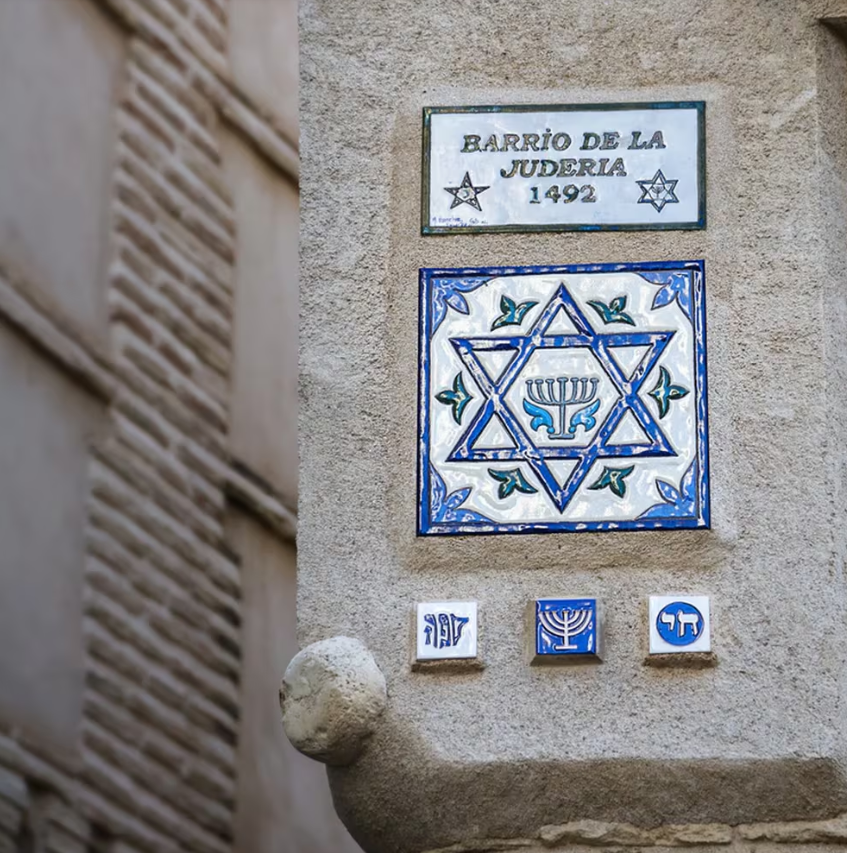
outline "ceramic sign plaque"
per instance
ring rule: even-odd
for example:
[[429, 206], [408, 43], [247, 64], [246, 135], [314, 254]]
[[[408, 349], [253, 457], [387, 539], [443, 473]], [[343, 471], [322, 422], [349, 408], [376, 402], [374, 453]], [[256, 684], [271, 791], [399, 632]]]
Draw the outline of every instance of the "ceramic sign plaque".
[[641, 104], [456, 107], [429, 107], [424, 109], [422, 204], [422, 233], [669, 229], [701, 229], [706, 226], [704, 102], [662, 103]]
[[649, 597], [649, 654], [669, 654], [691, 652], [711, 652], [710, 621], [710, 604], [708, 596], [665, 595]]
[[477, 602], [430, 602], [418, 603], [416, 611], [416, 657], [417, 661], [460, 659], [477, 657]]
[[420, 534], [515, 533], [709, 527], [704, 266], [702, 260], [633, 264], [463, 269], [421, 269], [418, 530]]
[[601, 630], [598, 602], [593, 598], [578, 599], [539, 599], [535, 601], [534, 663], [561, 662], [570, 660], [601, 659]]

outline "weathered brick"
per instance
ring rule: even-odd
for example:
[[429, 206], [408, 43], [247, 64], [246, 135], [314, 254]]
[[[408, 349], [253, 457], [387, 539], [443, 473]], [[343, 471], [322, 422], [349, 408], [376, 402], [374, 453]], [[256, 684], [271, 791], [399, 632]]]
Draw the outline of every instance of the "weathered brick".
[[104, 760], [119, 766], [126, 775], [149, 791], [155, 791], [157, 797], [168, 803], [175, 812], [180, 812], [212, 832], [224, 838], [230, 835], [231, 829], [229, 822], [232, 804], [225, 801], [221, 803], [198, 793], [183, 783], [179, 775], [174, 773], [142, 753], [137, 748], [123, 742], [106, 730], [88, 721], [83, 728], [84, 743]]
[[150, 259], [154, 264], [162, 267], [175, 277], [180, 278], [182, 274], [180, 267], [175, 260], [173, 250], [152, 225], [127, 208], [117, 208], [115, 212], [115, 224], [117, 233], [125, 235], [135, 248]]
[[[17, 850], [17, 837], [28, 809], [37, 829], [36, 848], [51, 853], [231, 853], [235, 790], [241, 650], [240, 573], [237, 558], [229, 550], [223, 527], [231, 465], [229, 438], [236, 232], [233, 198], [224, 172], [216, 133], [223, 114], [232, 122], [235, 106], [243, 132], [255, 110], [230, 82], [226, 56], [227, 0], [97, 0], [112, 10], [130, 32], [125, 82], [116, 111], [116, 154], [112, 187], [107, 301], [111, 338], [110, 358], [100, 357], [109, 408], [109, 436], [98, 441], [90, 463], [83, 620], [86, 654], [84, 718], [80, 756], [64, 758], [14, 732], [0, 730], [0, 849]], [[270, 124], [256, 113], [255, 120], [266, 137]], [[270, 151], [267, 138], [255, 146]]]
[[56, 792], [45, 792], [35, 797], [31, 808], [30, 821], [37, 839], [46, 851], [75, 853], [80, 850], [85, 853], [91, 837], [91, 829], [89, 823], [72, 804]]
[[189, 752], [199, 756], [224, 773], [233, 773], [235, 754], [231, 744], [210, 736], [205, 732], [191, 725], [184, 713], [161, 703], [139, 685], [129, 680], [107, 661], [95, 659], [87, 669], [87, 684], [91, 691], [96, 693], [105, 700], [127, 710], [144, 725], [161, 732]]
[[181, 462], [174, 453], [163, 452], [161, 446], [149, 438], [145, 432], [137, 428], [129, 419], [116, 415], [114, 419], [117, 441], [136, 454], [142, 455], [159, 473], [168, 483], [184, 492], [197, 506], [214, 517], [220, 517], [225, 507], [225, 501], [221, 490]]
[[220, 24], [226, 30], [228, 26], [228, 17], [227, 13], [228, 7], [224, 0], [196, 0], [195, 5], [201, 4], [205, 6], [209, 12]]
[[[228, 279], [216, 279], [211, 270], [204, 269], [192, 260], [173, 252], [169, 259], [179, 264], [180, 275], [173, 277], [181, 282], [185, 282], [191, 291], [206, 302], [223, 317], [231, 322], [232, 316], [233, 297]], [[143, 282], [153, 284], [159, 281], [163, 271], [153, 263], [151, 258], [143, 253], [135, 243], [119, 234], [117, 241], [119, 248], [117, 254], [118, 258], [134, 271]]]
[[180, 151], [179, 166], [189, 171], [199, 179], [203, 185], [211, 190], [230, 208], [234, 205], [233, 195], [222, 169], [211, 166], [206, 158], [197, 157], [191, 149], [187, 148]]
[[218, 586], [236, 596], [240, 589], [239, 573], [232, 557], [221, 548], [213, 548], [203, 541], [180, 519], [171, 517], [158, 506], [147, 499], [130, 483], [120, 478], [117, 473], [101, 464], [92, 465], [96, 475], [92, 487], [92, 493], [107, 504], [124, 513], [157, 540], [197, 567]]
[[[108, 827], [110, 835], [122, 837], [121, 841], [108, 843], [103, 853], [114, 853], [118, 850], [142, 851], [142, 853], [185, 853], [185, 848], [166, 833], [161, 832], [148, 822], [136, 816], [131, 804], [127, 808], [117, 802], [114, 797], [102, 793], [90, 784], [81, 781], [78, 787], [78, 799], [86, 814], [99, 826]], [[90, 853], [101, 853], [99, 847]]]
[[164, 834], [187, 845], [189, 850], [195, 850], [199, 853], [230, 853], [229, 841], [210, 832], [174, 809], [167, 801], [157, 796], [155, 792], [135, 782], [120, 765], [105, 759], [92, 750], [83, 777], [87, 784]]
[[113, 402], [115, 411], [130, 419], [141, 429], [154, 439], [164, 448], [168, 448], [171, 443], [172, 436], [175, 431], [171, 424], [143, 400], [132, 394], [127, 392], [127, 389], [119, 388]]
[[215, 227], [210, 227], [197, 212], [190, 209], [182, 209], [177, 213], [165, 210], [160, 217], [163, 224], [162, 233], [164, 239], [193, 254], [205, 268], [216, 268], [222, 278], [234, 267], [235, 257], [234, 239]]
[[41, 787], [53, 790], [69, 790], [73, 783], [74, 775], [80, 768], [76, 762], [69, 761], [52, 750], [42, 742], [29, 739], [25, 734], [16, 729], [12, 731], [6, 730], [0, 732], [0, 765], [7, 771]]
[[190, 489], [183, 489], [168, 482], [149, 461], [124, 444], [116, 442], [108, 449], [101, 452], [100, 457], [108, 466], [165, 510], [181, 517], [204, 542], [220, 550], [224, 544], [224, 533], [221, 514], [204, 512], [191, 498]]
[[177, 367], [187, 373], [196, 365], [203, 361], [217, 371], [221, 377], [226, 377], [229, 364], [228, 350], [221, 339], [223, 335], [219, 324], [198, 322], [198, 316], [202, 319], [208, 318], [212, 310], [204, 315], [201, 307], [193, 315], [183, 311], [179, 300], [173, 298], [184, 286], [164, 274], [161, 278], [161, 283], [154, 287], [140, 278], [126, 266], [118, 265], [113, 272], [114, 289], [109, 300], [122, 306], [125, 312], [132, 311], [131, 307], [120, 301], [116, 293], [128, 299], [136, 308], [145, 312], [147, 325], [155, 332], [156, 346], [163, 354], [167, 353]]
[[194, 7], [193, 21], [197, 29], [205, 38], [212, 48], [223, 53], [226, 51], [226, 32], [220, 21], [216, 20], [209, 12], [207, 7], [203, 4], [195, 2]]
[[[125, 646], [116, 646], [101, 624], [102, 614], [97, 614], [97, 618], [90, 618], [84, 619], [87, 652], [90, 657], [107, 663], [125, 678], [139, 684], [146, 685], [149, 680], [145, 661]], [[177, 707], [180, 703], [181, 697], [177, 696], [171, 703]]]
[[0, 798], [5, 801], [20, 809], [26, 809], [29, 805], [29, 793], [26, 781], [22, 775], [0, 765]]
[[23, 809], [13, 804], [7, 800], [3, 799], [0, 802], [0, 837], [7, 835], [15, 838], [20, 831], [23, 820], [24, 813]]
[[132, 63], [145, 76], [153, 79], [170, 93], [172, 97], [202, 125], [212, 127], [215, 123], [214, 108], [191, 84], [190, 66], [167, 51], [138, 40], [132, 43]]
[[106, 505], [94, 501], [91, 507], [91, 522], [137, 559], [142, 569], [159, 571], [178, 588], [183, 589], [208, 611], [210, 620], [220, 619], [220, 624], [232, 626], [236, 630], [240, 622], [236, 601], [213, 584], [204, 572], [171, 552], [130, 519]]
[[137, 590], [110, 567], [90, 554], [86, 562], [85, 578], [87, 584], [104, 596], [121, 603], [126, 610], [136, 616], [145, 612], [143, 599], [139, 597]]
[[46, 853], [89, 853], [90, 849], [87, 842], [79, 839], [59, 827], [50, 827], [45, 833], [42, 843], [41, 849]]
[[166, 605], [173, 601], [173, 589], [180, 589], [148, 563], [143, 564], [107, 533], [98, 526], [90, 525], [86, 533], [86, 543], [89, 559], [95, 559], [107, 565], [112, 572], [122, 575], [132, 584], [136, 595], [140, 595], [151, 601]]
[[233, 328], [231, 314], [221, 311], [217, 305], [211, 304], [198, 295], [197, 289], [169, 278], [163, 277], [160, 287], [161, 292], [182, 312], [183, 316], [190, 318], [200, 329], [212, 336], [223, 346], [227, 346], [231, 343]]
[[132, 144], [152, 149], [157, 148], [164, 151], [172, 152], [175, 148], [178, 135], [166, 122], [162, 121], [156, 112], [138, 98], [127, 98], [123, 105], [122, 125], [119, 131], [119, 139], [127, 144], [132, 140]]
[[126, 305], [113, 298], [110, 300], [109, 311], [110, 319], [115, 327], [122, 325], [126, 326], [132, 333], [142, 340], [152, 343], [154, 339], [154, 335], [145, 317]]
[[86, 718], [94, 721], [125, 743], [137, 746], [140, 751], [178, 775], [182, 776], [203, 792], [220, 800], [233, 799], [235, 788], [235, 780], [231, 774], [223, 772], [218, 765], [204, 758], [195, 747], [188, 748], [173, 737], [170, 730], [161, 730], [153, 727], [145, 720], [101, 693], [90, 690], [86, 694]]
[[181, 135], [185, 135], [189, 129], [203, 138], [208, 145], [216, 148], [216, 141], [212, 132], [217, 122], [214, 110], [205, 99], [187, 98], [184, 93], [191, 90], [186, 84], [190, 78], [186, 73], [181, 76], [167, 73], [168, 66], [142, 50], [134, 52], [129, 64], [129, 79], [132, 87], [137, 87], [138, 95], [154, 108], [161, 112]]
[[238, 661], [215, 645], [201, 632], [178, 624], [167, 609], [150, 601], [144, 607], [144, 600], [128, 607], [122, 596], [110, 596], [100, 588], [93, 588], [86, 597], [86, 614], [97, 623], [97, 640], [101, 637], [99, 629], [103, 628], [117, 640], [128, 645], [133, 656], [141, 653], [150, 663], [150, 677], [159, 675], [169, 683], [172, 676], [188, 688], [198, 691], [230, 715], [238, 715], [238, 694], [237, 687]]
[[[178, 361], [178, 352], [171, 347], [172, 342], [168, 341], [164, 346], [158, 341], [145, 342], [137, 340], [131, 340], [121, 346], [119, 351], [128, 361], [140, 369], [160, 385], [163, 390], [169, 393], [171, 401], [184, 404], [187, 414], [194, 413], [205, 419], [207, 426], [219, 433], [223, 433], [228, 424], [227, 401], [215, 397], [197, 382], [193, 365]], [[171, 358], [165, 357], [163, 350], [170, 352]]]
[[234, 221], [225, 219], [214, 210], [210, 212], [206, 204], [199, 204], [186, 193], [186, 182], [177, 183], [168, 180], [128, 146], [122, 144], [119, 151], [120, 165], [124, 175], [134, 179], [139, 194], [145, 194], [152, 208], [158, 212], [157, 221], [164, 215], [173, 217], [206, 246], [227, 261], [234, 261]]
[[214, 518], [220, 518], [225, 505], [219, 492], [215, 491], [210, 484], [178, 460], [174, 454], [164, 453], [157, 443], [147, 438], [146, 434], [127, 419], [121, 416], [115, 418], [115, 428], [114, 443], [120, 449], [115, 452], [127, 452], [143, 458], [163, 481], [189, 498], [197, 509]]
[[116, 183], [116, 197], [127, 207], [145, 219], [151, 224], [155, 222], [156, 214], [155, 206], [148, 201], [131, 183], [121, 176], [118, 176]]
[[209, 215], [219, 219], [221, 223], [233, 235], [236, 229], [234, 214], [234, 202], [230, 193], [220, 179], [208, 170], [198, 172], [184, 163], [184, 158], [170, 158], [163, 166], [166, 179], [182, 189], [185, 196], [206, 210]]
[[164, 389], [172, 391], [170, 375], [174, 365], [162, 364], [162, 360], [155, 357], [155, 350], [149, 347], [145, 348], [138, 346], [138, 340], [132, 337], [116, 334], [114, 338], [121, 356], [131, 362], [150, 378]]
[[163, 49], [167, 49], [173, 56], [183, 58], [178, 39], [173, 35], [175, 28], [179, 26], [179, 17], [174, 15], [169, 7], [158, 0], [117, 0], [119, 6], [128, 12], [132, 20], [133, 27], [145, 41]]
[[175, 392], [156, 383], [129, 359], [121, 359], [116, 366], [116, 372], [125, 387], [122, 391], [132, 391], [130, 395], [119, 393], [114, 402], [116, 408], [145, 428], [156, 430], [160, 435], [161, 418], [184, 435], [191, 435], [194, 440], [212, 454], [224, 459], [228, 457], [228, 447], [225, 435], [221, 431], [212, 428], [180, 399]]

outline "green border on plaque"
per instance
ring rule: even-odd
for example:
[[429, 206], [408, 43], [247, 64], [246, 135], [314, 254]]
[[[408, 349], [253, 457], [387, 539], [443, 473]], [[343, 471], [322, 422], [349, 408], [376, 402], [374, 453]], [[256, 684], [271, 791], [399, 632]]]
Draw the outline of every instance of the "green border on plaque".
[[[679, 102], [649, 102], [594, 104], [547, 104], [467, 106], [435, 106], [423, 108], [421, 208], [421, 234], [425, 236], [451, 234], [484, 233], [516, 233], [603, 231], [701, 230], [706, 228], [706, 158], [705, 115], [706, 103], [702, 101], [683, 101]], [[693, 109], [697, 110], [697, 159], [698, 217], [696, 221], [635, 224], [572, 224], [563, 223], [448, 226], [430, 226], [430, 152], [431, 132], [430, 121], [433, 114], [555, 112], [649, 110]]]

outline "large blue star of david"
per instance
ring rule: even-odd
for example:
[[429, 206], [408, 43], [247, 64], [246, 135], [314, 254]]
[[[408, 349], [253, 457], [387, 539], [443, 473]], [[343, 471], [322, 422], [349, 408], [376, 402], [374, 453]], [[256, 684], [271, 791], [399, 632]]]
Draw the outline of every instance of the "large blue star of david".
[[[451, 338], [451, 343], [481, 390], [484, 401], [448, 457], [449, 462], [491, 462], [514, 461], [527, 463], [559, 511], [563, 512], [576, 494], [598, 459], [642, 457], [668, 457], [677, 455], [644, 401], [639, 396], [640, 389], [674, 335], [673, 331], [610, 333], [595, 332], [565, 286], [561, 284], [534, 324], [524, 335], [508, 337]], [[583, 349], [591, 352], [607, 374], [619, 396], [589, 443], [581, 446], [538, 446], [509, 406], [506, 395], [534, 352], [539, 349]], [[610, 439], [627, 412], [631, 412], [650, 442], [636, 444], [612, 444]], [[477, 440], [496, 415], [515, 445], [510, 448], [485, 448], [476, 446]], [[515, 351], [514, 356], [498, 378], [492, 377], [477, 354], [487, 351]], [[611, 354], [614, 347], [650, 347], [628, 376]], [[547, 462], [555, 459], [576, 459], [577, 463], [563, 484], [559, 483]], [[561, 309], [576, 329], [576, 334], [548, 334], [548, 329]]]

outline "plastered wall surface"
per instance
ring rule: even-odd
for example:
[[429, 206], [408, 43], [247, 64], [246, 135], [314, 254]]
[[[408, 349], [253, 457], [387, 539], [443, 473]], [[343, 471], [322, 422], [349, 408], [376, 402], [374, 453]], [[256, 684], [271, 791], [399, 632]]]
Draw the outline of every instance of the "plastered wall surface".
[[298, 200], [296, 188], [259, 161], [246, 145], [232, 133], [223, 138], [226, 165], [234, 187], [236, 217], [242, 225], [240, 251], [236, 263], [240, 279], [250, 284], [238, 290], [235, 299], [236, 344], [233, 356], [233, 383], [235, 398], [233, 410], [232, 441], [236, 454], [283, 493], [290, 506], [297, 506], [297, 365], [298, 267], [290, 261], [297, 258], [298, 224]]
[[299, 135], [298, 91], [290, 82], [298, 76], [297, 0], [229, 0], [229, 52], [234, 72], [240, 83], [257, 101], [263, 108], [269, 110], [280, 120], [281, 126], [288, 137], [296, 142]]
[[[841, 150], [841, 37], [818, 19], [847, 14], [847, 4], [720, 0], [706, 4], [613, 2], [544, 4], [340, 3], [307, 0], [302, 7], [301, 431], [300, 644], [343, 633], [366, 642], [389, 681], [387, 717], [359, 764], [330, 773], [337, 809], [367, 851], [423, 850], [473, 838], [530, 836], [543, 825], [587, 818], [645, 825], [824, 818], [845, 810], [843, 534], [838, 524], [843, 463], [838, 438], [843, 298], [833, 280], [843, 265]], [[417, 268], [692, 259], [706, 260], [713, 526], [711, 531], [417, 539], [415, 535]], [[419, 236], [421, 108], [432, 105], [690, 100], [707, 102], [708, 229], [699, 233]], [[523, 606], [532, 598], [560, 594], [597, 595], [606, 607], [607, 655], [603, 665], [565, 669], [528, 666]], [[676, 591], [711, 594], [716, 667], [698, 672], [646, 668], [646, 596]], [[479, 600], [482, 673], [411, 673], [409, 611], [417, 600]]]
[[83, 700], [83, 678], [82, 585], [84, 540], [85, 496], [89, 448], [103, 428], [103, 408], [43, 363], [24, 343], [3, 329], [0, 338], [0, 382], [16, 404], [4, 406], [0, 420], [4, 440], [0, 449], [0, 470], [5, 487], [0, 502], [4, 548], [0, 569], [6, 585], [0, 618], [0, 713], [31, 736], [41, 738], [60, 754], [71, 757], [77, 751]]
[[[18, 274], [40, 282], [47, 296], [92, 336], [105, 340], [106, 298], [103, 276], [107, 259], [108, 189], [114, 162], [115, 128], [114, 115], [124, 83], [125, 46], [119, 34], [90, 2], [75, 0], [59, 3], [43, 0], [33, 3], [7, 2], [0, 7], [0, 72], [5, 80], [23, 82], [5, 87], [1, 102], [6, 127], [0, 147], [0, 157], [4, 165], [0, 186], [0, 247], [5, 265], [11, 265]], [[50, 45], [50, 51], [38, 50], [41, 44]]]

